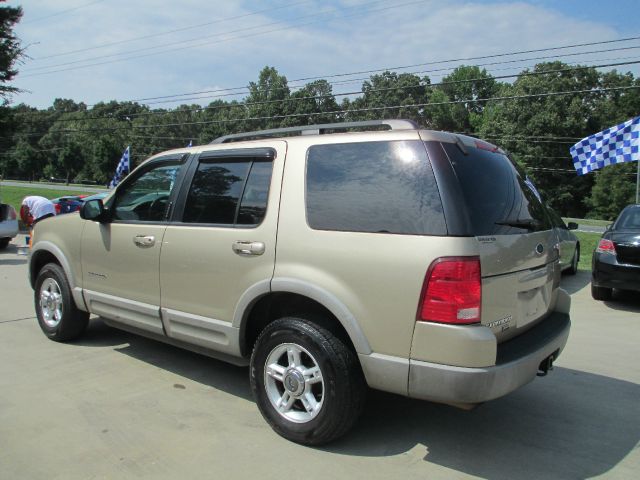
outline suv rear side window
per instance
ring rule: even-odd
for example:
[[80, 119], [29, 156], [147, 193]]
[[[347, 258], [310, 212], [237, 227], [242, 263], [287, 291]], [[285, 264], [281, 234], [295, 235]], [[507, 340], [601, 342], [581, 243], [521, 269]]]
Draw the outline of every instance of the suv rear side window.
[[550, 221], [543, 205], [531, 186], [528, 185], [526, 176], [518, 170], [505, 154], [477, 148], [469, 148], [466, 156], [457, 145], [450, 143], [442, 143], [454, 169], [462, 191], [468, 211], [474, 235], [489, 235], [518, 234], [551, 229]]
[[254, 161], [250, 159], [241, 159], [233, 161], [226, 160], [216, 161], [205, 161], [200, 163], [193, 179], [187, 198], [182, 222], [189, 223], [232, 225], [256, 225], [261, 223], [266, 211], [269, 186], [271, 177], [272, 163]]
[[307, 162], [306, 197], [307, 219], [311, 228], [321, 230], [428, 235], [446, 235], [446, 228], [442, 206], [432, 169], [423, 144], [419, 140], [316, 145], [309, 149]]

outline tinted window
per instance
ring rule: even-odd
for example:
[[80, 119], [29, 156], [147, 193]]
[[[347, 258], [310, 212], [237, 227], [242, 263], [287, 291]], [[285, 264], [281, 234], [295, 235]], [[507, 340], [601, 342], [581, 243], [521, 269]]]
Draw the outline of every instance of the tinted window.
[[244, 225], [259, 224], [265, 216], [266, 211], [269, 187], [271, 177], [272, 165], [270, 162], [255, 162], [252, 166], [250, 172], [244, 191], [239, 210], [237, 223]]
[[614, 228], [617, 229], [640, 229], [640, 207], [628, 207], [623, 210], [618, 219], [615, 223]]
[[169, 199], [174, 187], [175, 181], [180, 165], [163, 163], [147, 171], [134, 180], [124, 185], [117, 192], [113, 206], [112, 207], [114, 220], [165, 221]]
[[188, 194], [183, 218], [183, 222], [191, 223], [256, 225], [260, 223], [265, 216], [272, 164], [268, 162], [255, 162], [251, 160], [240, 160], [229, 162], [221, 161], [200, 163], [196, 172]]
[[547, 230], [551, 228], [550, 222], [543, 205], [525, 175], [517, 169], [511, 161], [503, 154], [476, 148], [467, 148], [468, 154], [464, 154], [456, 144], [442, 143], [458, 178], [472, 225], [474, 235], [520, 234], [534, 231]]
[[306, 200], [308, 223], [313, 229], [366, 232], [445, 235], [446, 231], [442, 206], [432, 170], [423, 144], [418, 141], [395, 141], [321, 145], [311, 147], [308, 152], [307, 167]]

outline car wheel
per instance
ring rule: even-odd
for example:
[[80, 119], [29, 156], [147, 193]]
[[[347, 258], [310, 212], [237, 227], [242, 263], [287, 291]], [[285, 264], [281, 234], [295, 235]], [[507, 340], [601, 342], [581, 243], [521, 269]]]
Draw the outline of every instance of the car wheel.
[[0, 241], [0, 250], [3, 249], [5, 249], [8, 245], [11, 239], [12, 238], [1, 238]]
[[591, 287], [591, 291], [593, 299], [600, 300], [604, 301], [611, 300], [612, 296], [612, 289], [610, 288], [594, 286], [592, 282]]
[[298, 443], [309, 445], [320, 445], [331, 441], [343, 435], [355, 424], [363, 409], [366, 385], [356, 355], [335, 335], [319, 325], [303, 319], [290, 317], [277, 320], [266, 327], [257, 340], [251, 357], [250, 380], [255, 399], [264, 418], [279, 435]]
[[577, 273], [578, 269], [578, 265], [580, 253], [579, 246], [576, 246], [574, 253], [568, 272], [570, 275], [574, 275]]
[[85, 330], [88, 324], [89, 314], [78, 309], [72, 297], [70, 287], [63, 269], [57, 264], [51, 263], [44, 266], [40, 271], [36, 280], [34, 298], [36, 312], [39, 325], [47, 337], [53, 340], [62, 342], [78, 338]]

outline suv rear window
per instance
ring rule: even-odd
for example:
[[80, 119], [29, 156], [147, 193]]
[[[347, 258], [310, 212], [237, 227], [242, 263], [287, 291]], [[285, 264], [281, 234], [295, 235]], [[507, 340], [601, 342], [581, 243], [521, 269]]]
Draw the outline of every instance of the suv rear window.
[[421, 141], [391, 141], [319, 145], [311, 147], [308, 152], [307, 165], [306, 198], [307, 217], [310, 228], [322, 230], [428, 235], [446, 235], [446, 228], [441, 201], [430, 162]]
[[533, 185], [523, 172], [516, 167], [506, 155], [478, 148], [467, 148], [468, 152], [466, 156], [456, 144], [442, 143], [454, 169], [462, 191], [469, 215], [474, 235], [493, 235], [518, 234], [551, 229], [550, 221]]

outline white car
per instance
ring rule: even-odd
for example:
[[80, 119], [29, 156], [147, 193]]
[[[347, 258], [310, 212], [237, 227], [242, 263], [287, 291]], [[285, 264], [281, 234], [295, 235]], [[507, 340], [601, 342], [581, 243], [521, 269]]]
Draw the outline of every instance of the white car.
[[10, 205], [0, 203], [0, 249], [6, 248], [12, 238], [18, 234], [18, 224], [16, 210]]

